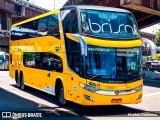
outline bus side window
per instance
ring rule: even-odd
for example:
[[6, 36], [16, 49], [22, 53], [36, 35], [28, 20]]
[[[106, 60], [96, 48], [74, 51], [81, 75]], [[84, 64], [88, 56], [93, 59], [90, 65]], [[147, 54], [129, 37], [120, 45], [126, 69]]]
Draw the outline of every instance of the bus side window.
[[[79, 52], [80, 48], [80, 43], [73, 41], [72, 40], [67, 38], [65, 42], [66, 42], [66, 46], [67, 58], [68, 65], [72, 70], [78, 74], [80, 73], [80, 50]], [[70, 47], [71, 46], [73, 47]]]
[[35, 53], [33, 52], [24, 52], [23, 55], [23, 62], [24, 66], [31, 67], [35, 67]]
[[41, 36], [46, 36], [48, 34], [47, 31], [48, 17], [43, 17], [45, 18], [41, 18], [39, 21], [38, 26], [38, 35]]
[[47, 32], [48, 30], [48, 35], [51, 35], [57, 37], [55, 38], [60, 38], [59, 28], [59, 24], [58, 21], [59, 23], [58, 18], [58, 14], [53, 14], [49, 16], [48, 25], [48, 27]]
[[23, 52], [23, 65], [25, 66], [29, 66], [30, 64], [30, 53], [28, 52]]
[[63, 72], [63, 64], [62, 59], [58, 56], [54, 54], [54, 61], [53, 59], [54, 68], [56, 71], [57, 72]]
[[21, 34], [20, 36], [22, 37], [19, 39], [23, 39], [34, 38], [38, 36], [38, 30], [37, 32], [38, 26], [38, 21], [36, 20], [32, 21], [31, 21], [23, 24], [19, 26], [19, 30]]
[[40, 58], [41, 53], [39, 52], [34, 53], [36, 54], [35, 59], [35, 67], [38, 68], [42, 67], [41, 60], [41, 56]]
[[72, 67], [71, 65], [72, 70], [73, 70], [77, 73], [79, 74], [80, 70], [80, 52], [78, 51], [74, 52], [71, 54], [73, 55], [72, 58]]

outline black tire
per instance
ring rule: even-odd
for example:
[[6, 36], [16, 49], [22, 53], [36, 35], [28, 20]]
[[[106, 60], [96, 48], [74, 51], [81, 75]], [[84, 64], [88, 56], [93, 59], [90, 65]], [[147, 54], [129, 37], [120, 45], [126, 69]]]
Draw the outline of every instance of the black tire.
[[20, 79], [20, 88], [21, 90], [25, 90], [26, 88], [26, 87], [24, 83], [24, 79], [23, 74]]
[[19, 89], [21, 85], [20, 77], [17, 76], [16, 79], [16, 85]]
[[61, 82], [58, 87], [57, 93], [57, 97], [58, 101], [60, 104], [60, 105], [64, 105], [63, 106], [67, 104], [67, 102], [64, 97], [64, 88]]

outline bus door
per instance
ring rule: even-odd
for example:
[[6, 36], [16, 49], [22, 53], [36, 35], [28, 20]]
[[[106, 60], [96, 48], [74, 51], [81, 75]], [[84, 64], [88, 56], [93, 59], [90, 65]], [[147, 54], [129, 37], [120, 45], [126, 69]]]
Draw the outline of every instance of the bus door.
[[67, 88], [68, 86], [67, 90], [70, 92], [67, 94], [69, 98], [73, 100], [74, 102], [78, 101], [76, 102], [80, 102], [80, 97], [81, 99], [80, 94], [81, 96], [80, 92], [81, 93], [80, 89], [81, 91], [80, 87], [80, 83], [85, 84], [86, 84], [86, 79], [83, 79], [80, 74], [81, 70], [80, 65], [81, 67], [81, 63], [82, 64], [80, 59], [81, 59], [80, 53], [79, 51], [77, 52], [73, 51], [75, 52], [69, 53], [68, 54], [68, 65], [70, 68], [70, 75], [68, 75], [67, 80]]

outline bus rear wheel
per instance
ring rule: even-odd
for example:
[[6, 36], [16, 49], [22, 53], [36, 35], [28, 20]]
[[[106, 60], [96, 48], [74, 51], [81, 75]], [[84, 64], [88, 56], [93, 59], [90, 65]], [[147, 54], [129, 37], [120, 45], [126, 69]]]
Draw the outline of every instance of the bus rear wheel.
[[20, 77], [16, 77], [16, 84], [19, 89], [21, 85]]
[[25, 88], [26, 88], [24, 83], [24, 79], [23, 74], [20, 79], [20, 88], [21, 90], [25, 90]]
[[57, 94], [58, 102], [62, 105], [66, 105], [67, 103], [67, 102], [64, 97], [64, 88], [62, 83], [60, 83], [58, 87]]

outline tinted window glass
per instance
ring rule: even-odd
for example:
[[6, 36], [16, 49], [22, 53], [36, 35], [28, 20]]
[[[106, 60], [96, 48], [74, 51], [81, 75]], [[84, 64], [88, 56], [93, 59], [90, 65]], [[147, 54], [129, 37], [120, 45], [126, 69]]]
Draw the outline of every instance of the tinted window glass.
[[20, 30], [19, 26], [15, 26], [17, 27], [12, 27], [11, 32], [11, 40], [16, 40], [23, 39], [23, 35], [21, 31]]
[[63, 10], [62, 12], [61, 10], [61, 14], [63, 29], [64, 33], [78, 33], [78, 23], [76, 10]]
[[38, 32], [39, 36], [43, 36], [47, 35], [47, 27], [48, 21], [48, 17], [43, 17], [45, 18], [41, 18], [39, 21], [38, 26]]
[[[80, 44], [71, 40], [67, 38], [66, 39], [65, 43], [66, 45], [67, 57], [68, 65], [72, 70], [78, 74], [80, 73]], [[70, 47], [71, 46], [73, 47]]]
[[23, 54], [23, 64], [28, 67], [35, 67], [35, 53], [30, 52], [26, 52], [24, 53]]
[[86, 57], [84, 58], [82, 63], [84, 63], [82, 71], [83, 71], [83, 75], [88, 77], [91, 79], [98, 81], [108, 83], [106, 82], [115, 83], [119, 83], [126, 82], [134, 80], [137, 80], [138, 77], [142, 75], [142, 59], [141, 48], [129, 48], [125, 49], [121, 48], [122, 49], [111, 48], [101, 47], [88, 45], [88, 52]]
[[63, 70], [63, 68], [62, 59], [58, 56], [52, 53], [42, 52], [24, 52], [23, 55], [23, 62], [24, 66], [28, 67], [32, 67], [40, 69], [49, 70], [56, 70], [58, 72], [62, 72]]
[[107, 80], [108, 79], [115, 79], [116, 76], [111, 77], [113, 76], [111, 75], [116, 75], [116, 64], [115, 60], [116, 58], [115, 49], [113, 48], [98, 47], [92, 46], [88, 46], [88, 51], [87, 55], [84, 59], [84, 65], [83, 69], [84, 75], [92, 76], [90, 77], [93, 78], [95, 77], [101, 79], [102, 82]]
[[38, 37], [38, 21], [36, 20], [34, 21], [33, 21], [26, 23], [25, 24], [14, 27], [11, 28], [11, 40], [17, 40], [31, 38]]
[[113, 38], [113, 39], [117, 38], [118, 39], [135, 39], [140, 37], [138, 30], [138, 28], [135, 20], [132, 14], [130, 13], [113, 12], [96, 10], [81, 10], [81, 14], [82, 32], [84, 34], [91, 35], [97, 37]]
[[25, 23], [21, 25], [14, 27], [11, 28], [11, 40], [16, 40], [32, 38], [46, 36], [53, 36], [58, 38], [59, 40], [60, 36], [59, 29], [58, 18], [58, 14], [54, 14], [40, 19], [39, 20], [35, 20], [27, 23]]
[[59, 28], [59, 24], [58, 21], [59, 23], [58, 18], [58, 14], [54, 14], [49, 16], [48, 25], [48, 35], [50, 35], [54, 36], [58, 38], [60, 38]]
[[53, 62], [52, 60], [50, 64], [52, 64], [50, 65], [54, 64], [54, 67], [57, 72], [62, 72], [63, 70], [63, 65], [62, 60], [59, 56], [55, 55], [54, 56]]
[[31, 38], [38, 37], [38, 29], [37, 31], [38, 25], [38, 21], [36, 20], [34, 21], [32, 21], [24, 24], [20, 26], [20, 29], [22, 30], [20, 30], [23, 34], [25, 37], [26, 38]]

